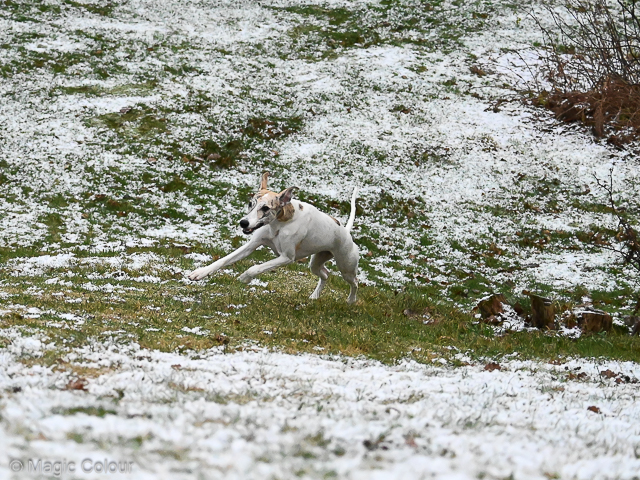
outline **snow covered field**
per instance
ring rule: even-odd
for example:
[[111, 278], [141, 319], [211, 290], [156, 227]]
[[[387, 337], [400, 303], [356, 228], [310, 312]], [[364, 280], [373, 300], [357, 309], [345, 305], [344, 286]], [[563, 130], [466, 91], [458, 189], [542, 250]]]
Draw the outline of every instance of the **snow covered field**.
[[[274, 189], [297, 184], [300, 197], [337, 217], [346, 218], [346, 201], [355, 184], [361, 189], [354, 236], [362, 251], [361, 282], [366, 288], [397, 289], [413, 284], [428, 287], [467, 312], [487, 293], [538, 289], [564, 301], [596, 302], [619, 318], [633, 309], [634, 276], [615, 256], [598, 248], [597, 233], [615, 223], [604, 211], [595, 178], [606, 178], [612, 166], [616, 193], [634, 202], [638, 189], [638, 158], [596, 141], [581, 128], [558, 124], [545, 112], [520, 103], [517, 91], [532, 74], [521, 58], [535, 65], [538, 34], [529, 13], [536, 2], [479, 1], [281, 1], [124, 0], [120, 1], [10, 0], [0, 3], [0, 255], [0, 474], [0, 478], [52, 477], [56, 472], [28, 472], [28, 459], [75, 462], [76, 472], [65, 471], [62, 478], [104, 478], [105, 474], [79, 471], [82, 460], [133, 462], [133, 471], [109, 478], [399, 478], [506, 478], [631, 479], [640, 477], [639, 364], [576, 358], [550, 362], [499, 358], [500, 369], [484, 370], [493, 361], [460, 354], [423, 365], [409, 360], [390, 366], [363, 359], [280, 354], [250, 343], [241, 351], [223, 354], [224, 347], [198, 350], [197, 342], [225, 328], [260, 295], [270, 295], [282, 285], [268, 276], [252, 287], [257, 296], [226, 300], [220, 311], [199, 312], [205, 289], [184, 279], [183, 273], [238, 245], [242, 238], [236, 224], [262, 171], [270, 170]], [[175, 354], [137, 346], [156, 332], [175, 337]], [[159, 303], [165, 297], [176, 303], [191, 324], [170, 324], [178, 308]], [[222, 295], [224, 275], [210, 280], [206, 298]], [[304, 271], [292, 275], [308, 288], [313, 282]], [[311, 326], [309, 337], [318, 337], [319, 326]]]
[[[7, 392], [2, 400], [0, 477], [7, 478], [33, 478], [34, 473], [26, 473], [30, 460], [75, 462], [78, 472], [64, 478], [103, 478], [81, 471], [84, 459], [87, 470], [96, 462], [133, 462], [133, 473], [110, 474], [109, 478], [283, 478], [418, 479], [434, 478], [601, 479], [630, 479], [639, 477], [640, 408], [637, 401], [639, 366], [631, 362], [571, 361], [558, 365], [510, 359], [491, 372], [483, 363], [455, 368], [435, 362], [434, 366], [405, 362], [390, 368], [373, 361], [271, 353], [256, 348], [229, 355], [214, 350], [195, 356], [162, 353], [108, 343], [72, 352], [63, 360], [84, 371], [94, 370], [96, 376], [78, 388], [76, 376], [40, 368], [30, 368], [15, 360], [18, 354], [40, 355], [46, 346], [37, 340], [19, 338], [0, 355], [0, 388]], [[22, 461], [23, 473], [10, 475], [9, 459]]]

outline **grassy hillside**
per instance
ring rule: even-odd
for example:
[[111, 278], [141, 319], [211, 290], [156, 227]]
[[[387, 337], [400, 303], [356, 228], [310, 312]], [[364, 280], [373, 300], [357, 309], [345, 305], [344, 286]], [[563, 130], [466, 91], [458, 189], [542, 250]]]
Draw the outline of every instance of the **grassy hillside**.
[[[619, 320], [634, 311], [637, 288], [635, 277], [603, 244], [616, 226], [594, 176], [604, 178], [613, 164], [615, 187], [622, 205], [632, 202], [639, 182], [633, 157], [595, 140], [578, 128], [564, 126], [519, 102], [528, 70], [519, 59], [532, 57], [540, 38], [525, 2], [386, 1], [327, 3], [270, 2], [217, 5], [129, 3], [5, 1], [0, 12], [0, 247], [0, 325], [6, 330], [46, 336], [60, 351], [109, 337], [163, 350], [200, 349], [222, 344], [233, 350], [254, 341], [286, 350], [365, 355], [391, 362], [407, 356], [424, 362], [460, 351], [479, 356], [513, 353], [552, 359], [563, 354], [638, 359], [638, 343]], [[307, 300], [316, 279], [300, 264], [268, 275], [248, 288], [234, 278], [253, 263], [270, 258], [266, 250], [201, 283], [187, 282], [184, 273], [227, 253], [246, 241], [237, 227], [248, 194], [257, 189], [259, 174], [270, 170], [274, 189], [299, 186], [298, 198], [344, 220], [352, 187], [361, 188], [354, 237], [361, 249], [361, 299], [355, 307], [345, 305], [346, 286], [334, 277], [320, 302]], [[568, 307], [586, 303], [613, 313], [617, 323], [612, 334], [570, 339], [552, 332], [499, 331], [475, 318], [472, 308], [487, 294], [498, 292], [528, 308], [524, 289], [548, 295]]]

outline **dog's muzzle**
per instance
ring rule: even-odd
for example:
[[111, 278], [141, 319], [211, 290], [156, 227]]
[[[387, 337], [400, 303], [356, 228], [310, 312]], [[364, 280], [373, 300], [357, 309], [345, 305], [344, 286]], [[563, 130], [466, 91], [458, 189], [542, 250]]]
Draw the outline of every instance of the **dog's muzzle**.
[[251, 228], [248, 228], [249, 224], [249, 222], [245, 220], [244, 220], [240, 222], [240, 227], [241, 227], [244, 234], [250, 234], [264, 225], [263, 223], [258, 223], [255, 227]]

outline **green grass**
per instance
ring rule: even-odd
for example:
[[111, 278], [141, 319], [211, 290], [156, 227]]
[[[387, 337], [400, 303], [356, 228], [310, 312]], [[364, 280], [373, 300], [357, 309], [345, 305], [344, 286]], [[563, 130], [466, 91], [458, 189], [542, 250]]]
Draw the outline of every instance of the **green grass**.
[[[301, 57], [307, 60], [328, 59], [336, 58], [344, 49], [367, 48], [378, 45], [393, 45], [400, 46], [408, 44], [419, 46], [427, 50], [445, 52], [461, 46], [461, 36], [480, 30], [488, 17], [492, 7], [485, 2], [474, 2], [478, 9], [487, 10], [483, 12], [468, 12], [460, 14], [461, 10], [452, 9], [439, 0], [417, 3], [408, 9], [406, 3], [395, 0], [386, 0], [379, 3], [349, 9], [342, 7], [332, 8], [314, 5], [309, 5], [282, 7], [272, 7], [276, 12], [281, 11], [298, 15], [302, 21], [288, 32], [291, 44], [288, 48], [283, 48], [281, 55], [286, 58]], [[436, 36], [429, 35], [434, 29], [438, 29], [440, 35]]]
[[93, 406], [89, 407], [79, 407], [69, 408], [55, 412], [62, 415], [74, 415], [79, 413], [83, 413], [87, 415], [101, 417], [101, 418], [109, 414], [114, 415], [116, 414], [116, 411], [111, 409], [106, 409], [102, 406], [97, 407]]
[[[62, 351], [68, 348], [82, 346], [114, 335], [122, 341], [134, 341], [144, 348], [172, 351], [199, 350], [221, 345], [226, 352], [244, 349], [251, 342], [293, 353], [302, 352], [363, 356], [391, 363], [407, 358], [427, 363], [435, 358], [450, 358], [458, 351], [467, 352], [472, 358], [497, 357], [518, 352], [521, 358], [539, 358], [549, 360], [567, 356], [605, 357], [614, 359], [640, 361], [640, 339], [630, 337], [625, 329], [614, 328], [609, 334], [593, 335], [574, 340], [549, 332], [519, 332], [496, 336], [491, 327], [462, 312], [443, 300], [439, 285], [408, 288], [402, 291], [362, 286], [357, 305], [346, 305], [347, 285], [338, 277], [332, 277], [321, 299], [313, 302], [307, 298], [315, 285], [315, 279], [301, 263], [264, 276], [269, 287], [246, 287], [234, 277], [254, 262], [244, 261], [235, 266], [233, 275], [219, 273], [201, 283], [186, 285], [168, 268], [148, 268], [133, 272], [124, 267], [116, 276], [113, 268], [102, 265], [49, 270], [46, 276], [21, 280], [2, 274], [2, 291], [12, 294], [11, 304], [38, 308], [45, 312], [38, 318], [31, 318], [18, 308], [0, 318], [0, 328], [17, 327], [27, 332], [44, 334]], [[178, 248], [164, 259], [175, 266], [188, 267], [190, 263]], [[132, 277], [147, 274], [159, 276], [163, 283], [157, 284], [120, 279], [124, 273]], [[109, 283], [117, 288], [114, 294], [88, 291], [82, 286], [88, 282], [98, 286]], [[54, 349], [41, 359], [30, 360], [56, 365], [60, 354]], [[58, 276], [73, 285], [64, 287], [45, 283], [46, 279]], [[60, 318], [62, 313], [72, 313], [85, 319], [82, 324]], [[191, 330], [199, 326], [204, 335], [183, 331], [184, 326]], [[86, 277], [96, 273], [105, 279], [91, 281]], [[269, 255], [261, 251], [257, 259]]]

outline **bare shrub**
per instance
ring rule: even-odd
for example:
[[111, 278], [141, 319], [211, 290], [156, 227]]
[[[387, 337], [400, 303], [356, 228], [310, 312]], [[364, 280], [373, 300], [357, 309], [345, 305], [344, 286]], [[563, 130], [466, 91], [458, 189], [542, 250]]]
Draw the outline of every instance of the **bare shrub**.
[[640, 275], [640, 236], [637, 229], [633, 224], [633, 216], [628, 207], [620, 206], [614, 197], [613, 178], [613, 170], [610, 170], [608, 180], [606, 182], [596, 177], [597, 185], [605, 192], [610, 210], [616, 218], [618, 222], [615, 238], [616, 245], [608, 244], [604, 244], [603, 247], [616, 252], [622, 257], [625, 263], [631, 265]]
[[552, 27], [544, 27], [538, 18], [538, 23], [543, 31], [547, 53], [546, 60], [547, 79], [551, 88], [540, 92], [534, 103], [551, 109], [558, 119], [569, 122], [579, 121], [591, 126], [596, 137], [607, 137], [609, 142], [621, 146], [640, 137], [640, 0], [564, 0], [559, 8], [547, 3], [543, 9], [552, 17]]

